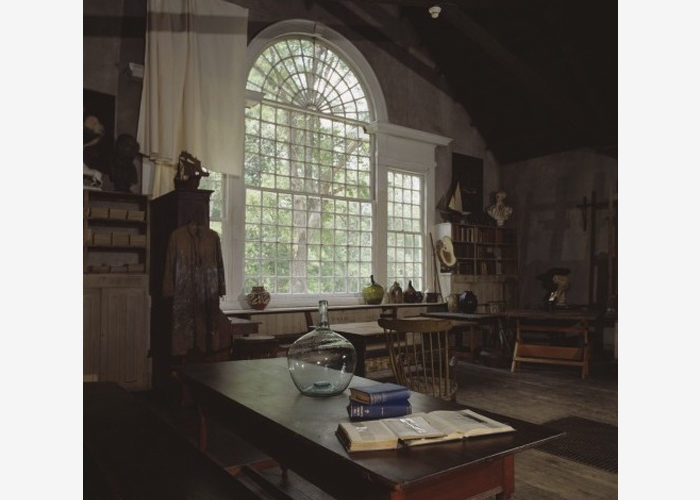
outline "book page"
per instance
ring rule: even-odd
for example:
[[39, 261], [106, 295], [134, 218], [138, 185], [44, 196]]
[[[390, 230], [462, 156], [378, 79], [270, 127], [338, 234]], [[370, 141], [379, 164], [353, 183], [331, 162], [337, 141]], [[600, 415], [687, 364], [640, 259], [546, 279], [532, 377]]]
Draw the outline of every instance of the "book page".
[[465, 410], [449, 411], [436, 411], [429, 413], [428, 418], [433, 426], [444, 431], [446, 434], [458, 433], [465, 436], [472, 436], [497, 433], [515, 430], [506, 424], [501, 423], [472, 411], [465, 408]]
[[339, 428], [345, 435], [349, 443], [349, 450], [376, 449], [389, 449], [398, 447], [398, 438], [382, 421], [376, 420], [375, 421], [353, 422], [343, 422], [339, 424]]
[[428, 421], [425, 414], [420, 413], [408, 416], [383, 420], [387, 427], [402, 441], [416, 439], [439, 437], [444, 436], [444, 432], [432, 426]]

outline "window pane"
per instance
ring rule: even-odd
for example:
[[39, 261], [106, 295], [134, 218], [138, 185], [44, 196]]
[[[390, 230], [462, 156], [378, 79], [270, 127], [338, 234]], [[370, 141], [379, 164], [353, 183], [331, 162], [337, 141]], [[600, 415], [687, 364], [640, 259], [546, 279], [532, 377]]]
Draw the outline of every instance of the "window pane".
[[348, 65], [319, 39], [295, 36], [277, 41], [263, 51], [250, 72], [248, 88], [260, 88], [264, 95], [263, 102], [246, 110], [246, 149], [244, 179], [246, 185], [245, 284], [263, 284], [276, 293], [359, 293], [370, 271], [372, 255], [372, 160], [370, 156], [372, 136], [364, 133], [364, 125], [352, 120], [369, 121], [364, 90]]
[[387, 178], [388, 183], [387, 190], [388, 197], [387, 208], [388, 217], [387, 224], [387, 262], [388, 282], [398, 281], [405, 290], [410, 280], [415, 289], [422, 290], [424, 285], [423, 266], [423, 233], [422, 204], [423, 180], [422, 176], [394, 171], [389, 171]]

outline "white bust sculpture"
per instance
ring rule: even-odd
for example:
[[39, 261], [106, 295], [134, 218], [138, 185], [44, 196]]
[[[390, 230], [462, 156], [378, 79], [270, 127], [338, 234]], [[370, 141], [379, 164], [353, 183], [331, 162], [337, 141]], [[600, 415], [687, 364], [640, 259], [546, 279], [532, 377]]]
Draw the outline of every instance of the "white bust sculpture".
[[507, 195], [504, 191], [500, 191], [496, 193], [496, 203], [487, 208], [487, 212], [489, 216], [496, 220], [498, 226], [503, 226], [504, 222], [512, 215], [512, 207], [506, 206], [504, 201]]

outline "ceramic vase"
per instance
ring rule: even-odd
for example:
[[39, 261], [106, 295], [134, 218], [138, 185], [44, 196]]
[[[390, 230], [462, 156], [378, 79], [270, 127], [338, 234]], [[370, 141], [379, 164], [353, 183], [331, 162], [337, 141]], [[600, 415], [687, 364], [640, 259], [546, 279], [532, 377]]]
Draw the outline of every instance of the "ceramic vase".
[[389, 291], [389, 303], [403, 303], [404, 301], [403, 291], [401, 287], [397, 281], [395, 281]]
[[472, 291], [468, 290], [463, 292], [459, 295], [458, 302], [459, 311], [465, 313], [475, 313], [478, 303], [476, 295]]
[[459, 312], [459, 308], [458, 295], [453, 293], [453, 294], [448, 295], [447, 299], [447, 303], [448, 311], [451, 312]]
[[264, 286], [253, 286], [251, 292], [246, 296], [248, 304], [252, 309], [261, 310], [265, 309], [269, 302], [271, 297], [268, 291], [265, 290]]
[[422, 292], [416, 290], [412, 285], [412, 281], [409, 280], [408, 285], [406, 289], [403, 294], [403, 298], [404, 302], [409, 303], [418, 303], [422, 302], [423, 298]]

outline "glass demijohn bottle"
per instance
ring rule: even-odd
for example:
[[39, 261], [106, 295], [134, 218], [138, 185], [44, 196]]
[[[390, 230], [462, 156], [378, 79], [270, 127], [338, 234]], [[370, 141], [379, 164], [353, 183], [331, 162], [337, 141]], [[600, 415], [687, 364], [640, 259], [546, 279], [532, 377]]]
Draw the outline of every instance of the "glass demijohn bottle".
[[289, 348], [287, 358], [290, 375], [295, 385], [302, 394], [309, 396], [332, 396], [343, 392], [347, 387], [352, 379], [356, 363], [356, 354], [353, 345], [341, 335], [331, 330], [328, 318], [328, 302], [322, 299], [319, 303], [319, 324], [315, 329], [296, 340]]

